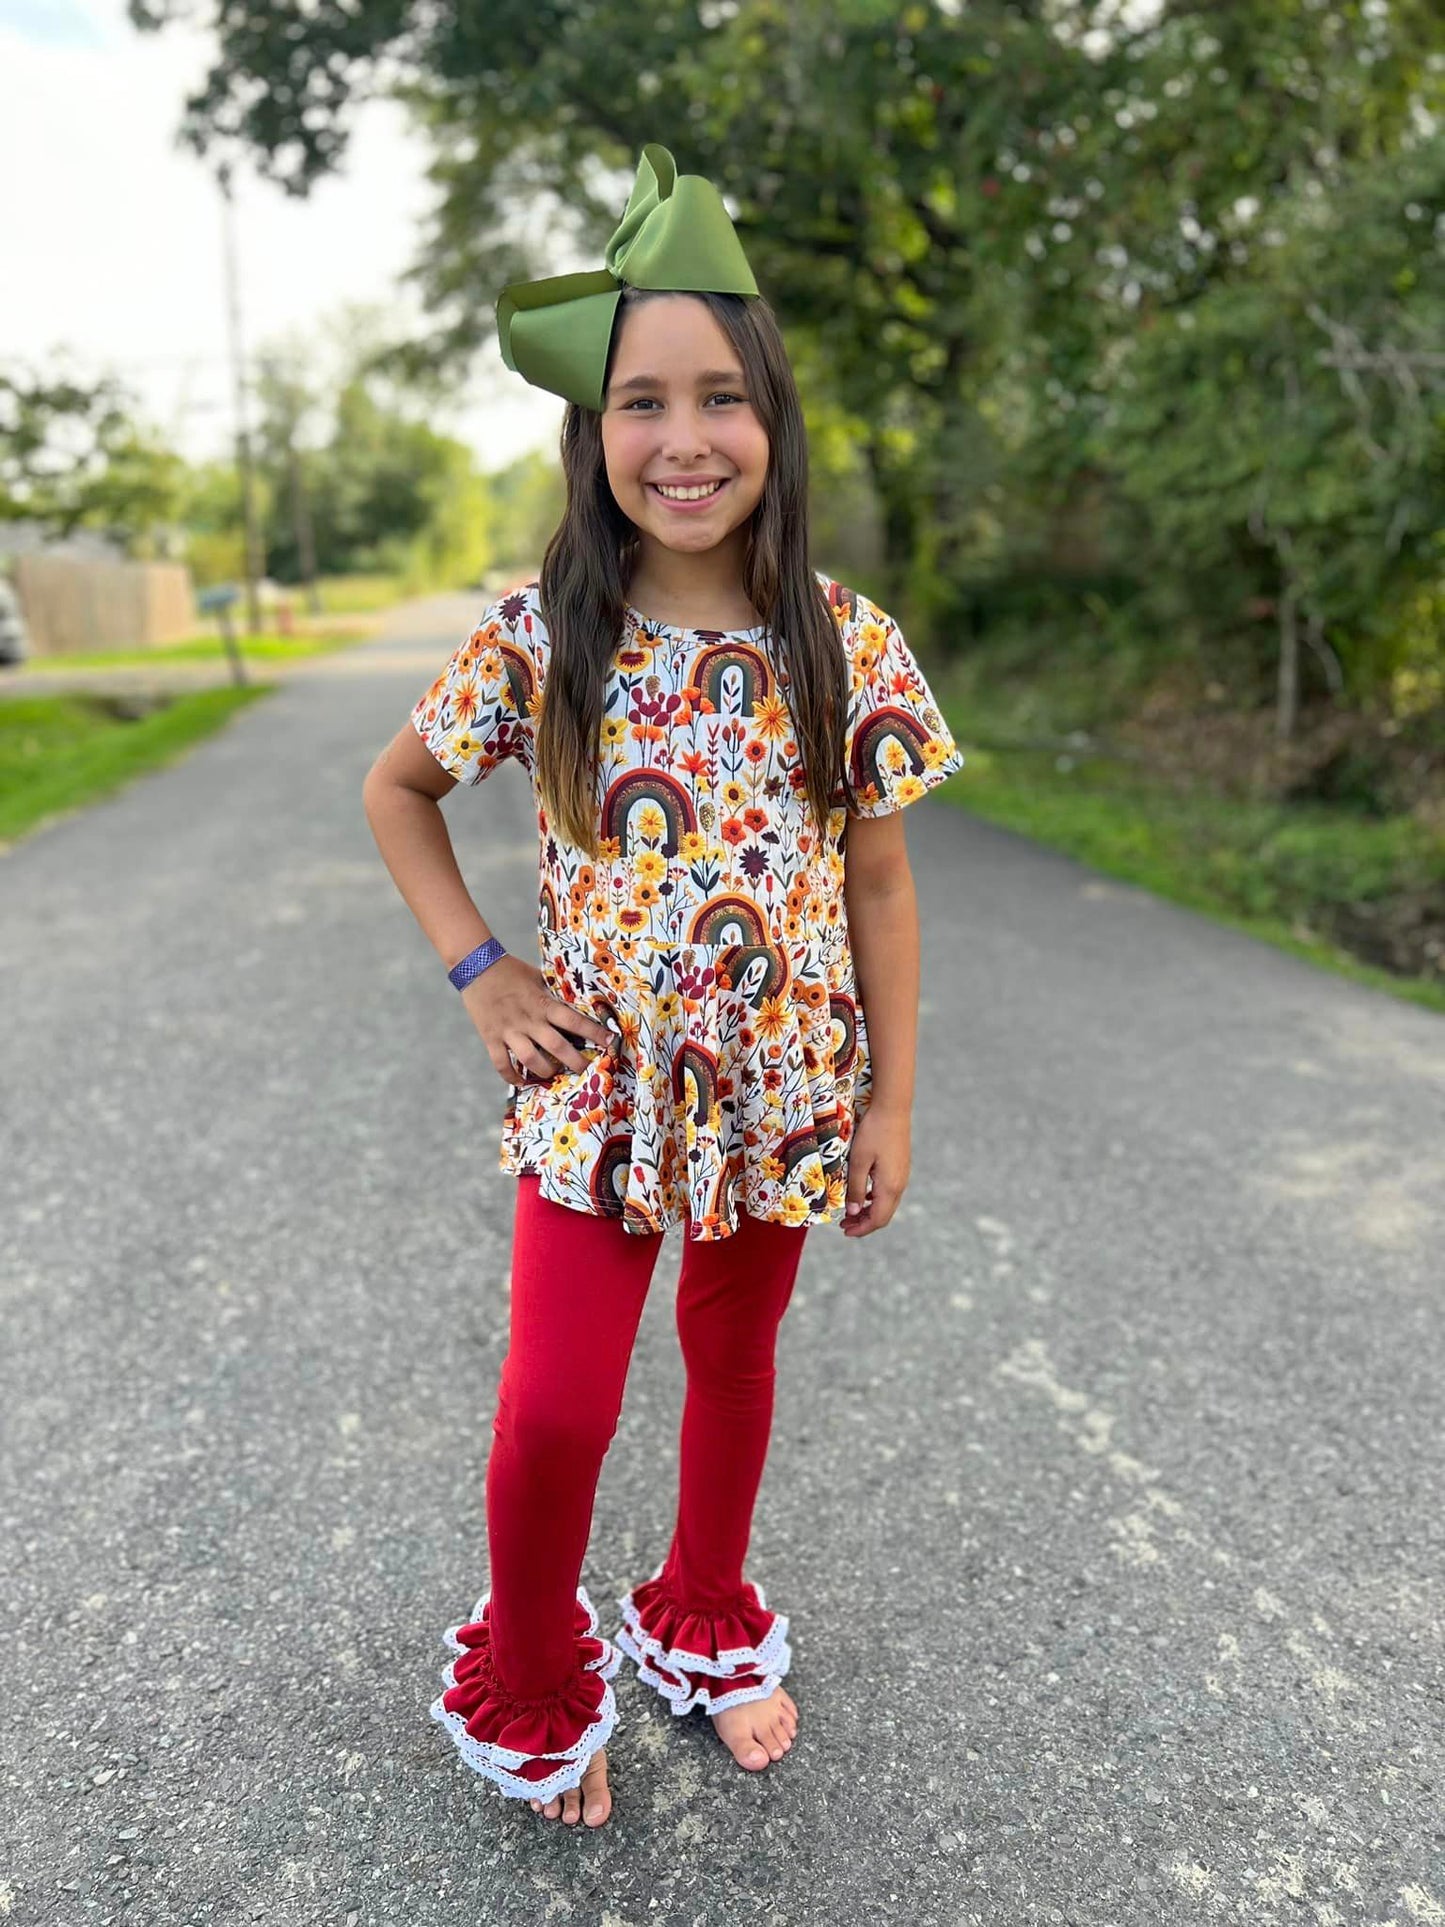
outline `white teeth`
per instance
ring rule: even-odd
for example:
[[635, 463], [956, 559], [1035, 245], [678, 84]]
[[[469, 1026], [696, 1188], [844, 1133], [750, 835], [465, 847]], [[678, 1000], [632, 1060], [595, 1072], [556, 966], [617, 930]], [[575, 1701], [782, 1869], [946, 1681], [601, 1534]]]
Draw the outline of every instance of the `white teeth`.
[[701, 499], [714, 493], [725, 484], [721, 482], [685, 488], [656, 485], [658, 492], [668, 499], [685, 500]]

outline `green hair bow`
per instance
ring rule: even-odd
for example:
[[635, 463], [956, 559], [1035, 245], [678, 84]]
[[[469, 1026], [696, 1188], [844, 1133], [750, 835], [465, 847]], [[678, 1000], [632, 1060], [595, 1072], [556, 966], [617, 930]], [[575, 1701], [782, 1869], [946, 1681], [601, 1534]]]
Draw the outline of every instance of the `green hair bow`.
[[678, 175], [673, 155], [663, 145], [645, 144], [626, 212], [607, 244], [605, 268], [508, 285], [495, 305], [499, 342], [504, 363], [530, 383], [600, 413], [604, 405], [603, 382], [614, 321], [623, 285], [670, 292], [712, 291], [755, 296], [760, 293], [719, 191], [701, 175]]

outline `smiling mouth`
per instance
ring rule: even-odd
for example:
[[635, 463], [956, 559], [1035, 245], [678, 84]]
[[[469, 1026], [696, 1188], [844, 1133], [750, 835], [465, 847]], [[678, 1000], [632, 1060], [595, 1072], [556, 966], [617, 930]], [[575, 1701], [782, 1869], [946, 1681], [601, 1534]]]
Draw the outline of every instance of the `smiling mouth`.
[[670, 485], [662, 485], [650, 483], [646, 485], [664, 500], [686, 504], [709, 500], [728, 485], [725, 478], [704, 489], [699, 485], [686, 485], [683, 493], [672, 493]]

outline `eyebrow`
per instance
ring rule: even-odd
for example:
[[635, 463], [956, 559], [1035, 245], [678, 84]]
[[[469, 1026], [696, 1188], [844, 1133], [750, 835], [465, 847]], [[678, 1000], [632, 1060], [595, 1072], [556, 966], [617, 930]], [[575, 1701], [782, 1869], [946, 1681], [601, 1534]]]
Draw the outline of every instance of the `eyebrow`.
[[[725, 370], [706, 370], [699, 373], [696, 380], [699, 386], [717, 384], [743, 385], [744, 377], [737, 369]], [[642, 389], [659, 388], [666, 386], [661, 378], [653, 375], [641, 374], [619, 384], [613, 384], [612, 393], [626, 393]]]

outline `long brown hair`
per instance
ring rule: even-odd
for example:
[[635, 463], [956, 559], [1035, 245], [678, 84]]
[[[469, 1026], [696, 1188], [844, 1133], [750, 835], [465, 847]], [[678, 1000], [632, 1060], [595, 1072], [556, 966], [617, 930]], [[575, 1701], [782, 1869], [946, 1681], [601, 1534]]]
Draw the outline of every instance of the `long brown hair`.
[[[787, 701], [804, 776], [804, 790], [821, 842], [826, 834], [830, 804], [842, 775], [848, 689], [845, 654], [836, 621], [811, 563], [808, 518], [808, 449], [800, 399], [777, 319], [763, 298], [698, 292], [740, 355], [750, 399], [769, 440], [769, 460], [763, 491], [749, 523], [743, 589], [766, 626], [765, 642], [781, 646], [788, 680]], [[569, 402], [561, 429], [561, 455], [567, 491], [565, 512], [546, 549], [540, 575], [539, 603], [550, 641], [550, 656], [536, 739], [537, 784], [549, 821], [565, 840], [596, 856], [599, 818], [595, 783], [607, 674], [626, 622], [626, 598], [640, 540], [639, 531], [617, 504], [607, 477], [599, 412]], [[625, 309], [657, 293], [623, 288], [605, 372], [608, 380]]]

